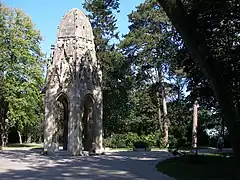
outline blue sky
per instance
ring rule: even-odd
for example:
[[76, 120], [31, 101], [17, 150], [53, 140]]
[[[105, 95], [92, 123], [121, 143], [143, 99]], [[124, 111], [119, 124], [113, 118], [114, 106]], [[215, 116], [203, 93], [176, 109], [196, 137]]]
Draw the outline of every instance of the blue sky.
[[[68, 12], [71, 8], [78, 8], [84, 11], [82, 7], [83, 0], [3, 0], [3, 3], [9, 7], [19, 8], [32, 18], [33, 23], [35, 24], [37, 29], [39, 29], [44, 40], [41, 45], [44, 52], [50, 54], [50, 48], [51, 44], [55, 44], [56, 40], [57, 28], [64, 14]], [[128, 24], [129, 26], [127, 15], [138, 5], [145, 0], [120, 0], [120, 12], [121, 13], [117, 14], [118, 24], [117, 23], [120, 33], [119, 35], [128, 33]]]

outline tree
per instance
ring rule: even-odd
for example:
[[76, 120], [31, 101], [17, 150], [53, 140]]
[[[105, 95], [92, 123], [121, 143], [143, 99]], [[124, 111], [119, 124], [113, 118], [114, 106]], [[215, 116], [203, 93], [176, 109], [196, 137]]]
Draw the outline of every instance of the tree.
[[171, 67], [171, 62], [178, 44], [172, 40], [176, 38], [175, 32], [164, 11], [155, 0], [148, 0], [138, 6], [136, 10], [129, 15], [129, 21], [131, 25], [129, 27], [130, 31], [125, 37], [120, 46], [123, 53], [131, 59], [131, 66], [135, 68], [136, 76], [136, 80], [142, 84], [149, 84], [155, 91], [155, 96], [158, 101], [157, 102], [158, 112], [157, 110], [159, 124], [161, 129], [163, 129], [165, 140], [165, 145], [168, 146], [168, 139], [169, 117], [167, 111], [167, 106], [168, 90], [170, 85], [168, 80]]
[[129, 128], [128, 131], [135, 133], [136, 133], [140, 136], [143, 135], [156, 134], [156, 132], [159, 132], [159, 126], [157, 112], [158, 114], [158, 109], [157, 105], [158, 104], [153, 101], [152, 100], [151, 93], [151, 89], [148, 87], [142, 87], [132, 92], [130, 104], [131, 106], [131, 112], [127, 122], [126, 120], [127, 127]]
[[130, 67], [128, 66], [128, 62], [124, 56], [118, 51], [114, 51], [109, 53], [109, 57], [111, 60], [108, 65], [109, 67], [106, 73], [105, 88], [103, 92], [104, 104], [104, 126], [105, 136], [109, 136], [113, 133], [123, 133], [127, 129], [125, 125], [125, 121], [128, 116], [130, 112], [129, 105], [128, 106], [130, 99], [129, 94], [132, 88], [133, 82], [132, 72]]
[[102, 68], [103, 73], [103, 77], [104, 77], [104, 73], [107, 72], [109, 58], [108, 57], [108, 53], [115, 47], [110, 45], [110, 41], [116, 38], [118, 39], [118, 32], [116, 32], [117, 28], [116, 24], [117, 20], [113, 13], [118, 12], [119, 4], [118, 0], [114, 0], [110, 3], [106, 5], [104, 0], [90, 0], [92, 1], [85, 0], [84, 4], [83, 2], [83, 7], [89, 12], [88, 16], [90, 20], [93, 31], [94, 36], [94, 40], [96, 51], [97, 59]]
[[1, 51], [0, 56], [0, 62], [1, 84], [2, 82], [1, 91], [2, 101], [4, 112], [4, 117], [1, 122], [6, 123], [6, 119], [8, 119], [8, 126], [17, 128], [19, 134], [20, 144], [21, 142], [21, 133], [22, 135], [25, 126], [31, 127], [30, 129], [43, 120], [42, 105], [43, 107], [43, 99], [40, 90], [43, 84], [43, 54], [41, 53], [40, 46], [41, 37], [39, 31], [36, 30], [30, 18], [18, 9], [11, 9], [0, 3], [0, 18], [1, 22], [0, 29], [0, 47]]
[[182, 68], [182, 69], [185, 74], [187, 82], [188, 82], [186, 87], [189, 94], [187, 98], [192, 104], [197, 100], [200, 106], [206, 110], [207, 110], [213, 113], [211, 116], [212, 116], [209, 120], [208, 124], [211, 124], [212, 128], [218, 129], [217, 130], [222, 133], [219, 134], [223, 135], [224, 133], [223, 132], [225, 128], [225, 125], [220, 113], [219, 105], [215, 97], [212, 89], [207, 78], [204, 76], [199, 67], [194, 61], [185, 47], [184, 47], [178, 51], [177, 55], [176, 60], [178, 63], [180, 68]]
[[239, 30], [239, 21], [240, 17], [239, 10], [239, 2], [235, 1], [199, 1], [191, 0], [182, 2], [181, 0], [171, 1], [173, 0], [158, 0], [173, 24], [178, 30], [194, 60], [200, 67], [204, 75], [208, 80], [213, 90], [215, 96], [221, 108], [222, 114], [228, 128], [230, 135], [235, 158], [238, 165], [240, 165], [240, 119], [239, 112], [240, 108], [239, 99], [239, 91], [237, 87], [239, 83], [239, 42], [238, 44], [239, 36], [238, 34]]
[[85, 1], [84, 8], [89, 12], [88, 16], [90, 20], [93, 29], [93, 33], [95, 38], [94, 41], [96, 49], [97, 60], [101, 67], [103, 75], [103, 82], [102, 86], [103, 90], [103, 121], [104, 135], [105, 137], [111, 135], [115, 130], [121, 126], [121, 123], [127, 112], [128, 91], [131, 87], [131, 79], [130, 77], [131, 73], [130, 69], [127, 65], [125, 57], [120, 53], [113, 41], [118, 39], [118, 32], [116, 32], [117, 28], [116, 24], [117, 20], [114, 14], [116, 12], [118, 12], [119, 4], [119, 0], [108, 1], [109, 3], [106, 3], [107, 1], [101, 0], [93, 0], [91, 1]]
[[192, 138], [191, 139], [192, 125], [192, 111], [190, 110], [192, 105], [185, 100], [181, 100], [181, 101], [176, 100], [174, 101], [173, 101], [168, 104], [169, 110], [169, 115], [171, 119], [171, 125], [169, 129], [169, 139], [170, 143], [169, 147], [171, 148], [175, 148], [177, 149], [185, 147], [190, 147]]

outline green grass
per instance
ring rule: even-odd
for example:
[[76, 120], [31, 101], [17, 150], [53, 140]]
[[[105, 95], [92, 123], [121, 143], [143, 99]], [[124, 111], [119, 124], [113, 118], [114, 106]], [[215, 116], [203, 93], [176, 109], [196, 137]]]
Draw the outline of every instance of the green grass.
[[121, 150], [126, 151], [124, 150], [128, 151], [126, 150], [132, 150], [132, 148], [108, 148], [111, 150]]
[[151, 151], [162, 150], [168, 150], [168, 148], [161, 148], [157, 147], [153, 147], [152, 146]]
[[237, 179], [235, 178], [234, 177], [234, 165], [233, 158], [231, 157], [229, 158], [214, 154], [214, 155], [210, 154], [208, 155], [188, 155], [174, 158], [166, 160], [161, 162], [156, 166], [158, 170], [159, 171], [171, 177], [175, 178], [179, 180], [226, 180]]
[[[116, 150], [127, 150], [125, 151], [129, 150], [131, 151], [134, 149], [132, 148], [111, 148], [109, 149]], [[151, 151], [163, 150], [167, 150], [167, 148], [163, 148], [153, 147], [152, 146]]]
[[27, 147], [35, 149], [42, 148], [44, 147], [40, 144], [36, 144], [26, 143], [21, 144], [17, 143], [13, 143], [15, 144], [8, 144], [6, 145], [8, 146], [3, 149], [7, 148], [5, 149], [10, 148], [22, 148]]

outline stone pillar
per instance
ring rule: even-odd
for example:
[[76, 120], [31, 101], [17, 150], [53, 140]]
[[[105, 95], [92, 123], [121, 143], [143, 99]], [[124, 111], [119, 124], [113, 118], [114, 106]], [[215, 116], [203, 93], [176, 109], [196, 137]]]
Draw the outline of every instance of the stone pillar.
[[76, 102], [74, 109], [75, 113], [74, 112], [73, 128], [74, 126], [73, 139], [73, 145], [74, 143], [72, 154], [74, 155], [78, 155], [82, 154], [82, 139], [81, 137], [82, 133], [81, 128], [82, 124], [81, 121], [81, 117], [82, 111], [80, 109], [79, 102]]
[[71, 101], [70, 107], [69, 118], [69, 129], [68, 138], [69, 140], [68, 145], [69, 153], [70, 151], [72, 155], [80, 155], [82, 151], [81, 133], [81, 121], [80, 116], [82, 112], [81, 111], [79, 104], [79, 98], [76, 96], [72, 96], [70, 101]]
[[55, 110], [54, 105], [54, 101], [52, 102], [45, 102], [45, 115], [44, 132], [44, 151], [47, 151], [49, 155], [58, 149], [58, 144], [57, 144], [55, 139], [56, 133], [56, 126], [54, 114]]
[[44, 119], [45, 117], [44, 124], [44, 151], [47, 152], [48, 152], [51, 145], [52, 137], [50, 133], [50, 127], [51, 121], [48, 119], [52, 119], [51, 118], [50, 103], [45, 101], [45, 114]]
[[95, 135], [94, 139], [95, 149], [96, 153], [102, 153], [103, 149], [102, 144], [102, 124], [103, 108], [102, 97], [102, 93], [100, 89], [102, 88], [98, 87], [94, 92], [95, 96], [95, 102], [94, 107], [95, 111], [94, 120], [95, 121], [94, 126], [94, 135]]
[[69, 111], [69, 115], [68, 130], [68, 148], [67, 148], [69, 152], [73, 152], [74, 148], [73, 145], [74, 147], [74, 133], [73, 135], [74, 131], [74, 107], [72, 101], [73, 98], [71, 96], [70, 98]]
[[76, 107], [77, 107], [77, 123], [76, 121], [77, 125], [77, 130], [76, 143], [77, 145], [76, 150], [78, 155], [81, 155], [82, 153], [82, 145], [83, 147], [82, 142], [82, 123], [81, 119], [82, 115], [82, 110], [80, 108], [80, 104], [78, 103]]

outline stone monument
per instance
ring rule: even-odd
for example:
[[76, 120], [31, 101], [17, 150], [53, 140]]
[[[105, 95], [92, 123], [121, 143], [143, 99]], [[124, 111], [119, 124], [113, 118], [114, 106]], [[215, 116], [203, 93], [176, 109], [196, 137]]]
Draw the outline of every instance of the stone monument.
[[45, 107], [44, 142], [44, 149], [49, 154], [57, 152], [62, 143], [64, 150], [74, 155], [81, 155], [83, 150], [91, 152], [102, 153], [102, 90], [101, 92], [102, 74], [98, 60], [97, 62], [94, 42], [94, 38], [91, 25], [89, 19], [85, 16], [83, 12], [77, 9], [71, 9], [64, 17], [59, 26], [58, 31], [56, 46], [52, 46], [52, 52], [51, 61], [48, 67], [47, 73], [45, 95]]

